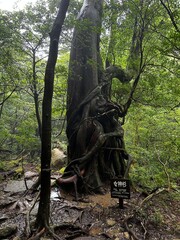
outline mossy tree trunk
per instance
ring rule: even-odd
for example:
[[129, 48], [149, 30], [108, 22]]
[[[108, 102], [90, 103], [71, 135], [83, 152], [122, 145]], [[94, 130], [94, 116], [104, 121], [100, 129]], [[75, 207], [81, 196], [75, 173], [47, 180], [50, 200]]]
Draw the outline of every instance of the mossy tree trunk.
[[127, 108], [123, 108], [110, 100], [110, 93], [112, 78], [115, 77], [119, 78], [121, 82], [129, 81], [133, 78], [122, 69], [115, 66], [109, 66], [104, 70], [101, 60], [99, 43], [100, 45], [101, 20], [103, 1], [89, 0], [84, 0], [84, 2], [77, 19], [77, 23], [74, 32], [70, 57], [68, 85], [67, 110], [67, 123], [68, 151], [68, 157], [69, 163], [66, 169], [64, 176], [71, 174], [81, 175], [83, 173], [83, 183], [78, 186], [83, 186], [83, 190], [94, 191], [100, 191], [103, 184], [111, 178], [116, 176], [120, 177], [124, 176], [126, 166], [126, 162], [129, 157], [125, 149], [123, 137], [123, 130], [119, 119], [124, 117], [127, 112]]

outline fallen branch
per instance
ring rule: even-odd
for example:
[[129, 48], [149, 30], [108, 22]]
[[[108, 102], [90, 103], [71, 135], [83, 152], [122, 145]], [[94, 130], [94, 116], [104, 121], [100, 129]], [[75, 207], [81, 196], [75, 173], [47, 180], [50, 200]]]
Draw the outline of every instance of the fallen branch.
[[[133, 230], [128, 226], [128, 222], [129, 220], [134, 218], [136, 214], [137, 214], [144, 204], [151, 200], [153, 197], [165, 191], [168, 191], [168, 189], [164, 188], [160, 189], [159, 189], [155, 192], [146, 197], [134, 210], [132, 214], [126, 217], [124, 221], [124, 225], [129, 234], [136, 240], [139, 240], [139, 237], [137, 237]], [[147, 231], [143, 223], [141, 221], [141, 226], [143, 227], [144, 233], [144, 240], [147, 234]]]
[[146, 239], [147, 231], [147, 229], [145, 227], [143, 222], [141, 222], [141, 226], [143, 227], [144, 233], [144, 237], [143, 235], [144, 239]]
[[127, 231], [130, 235], [131, 236], [132, 236], [134, 240], [139, 240], [139, 239], [131, 228], [129, 228], [128, 224], [128, 220], [132, 218], [129, 217], [125, 223], [125, 227]]
[[160, 189], [159, 189], [155, 192], [149, 195], [141, 202], [139, 206], [137, 206], [136, 212], [140, 210], [144, 204], [145, 203], [147, 202], [155, 196], [165, 191], [168, 191], [168, 189], [164, 188]]

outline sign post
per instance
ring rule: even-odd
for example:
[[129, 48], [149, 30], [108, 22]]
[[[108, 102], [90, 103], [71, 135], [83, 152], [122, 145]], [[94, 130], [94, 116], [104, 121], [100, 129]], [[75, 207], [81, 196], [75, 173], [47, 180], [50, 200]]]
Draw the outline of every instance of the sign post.
[[129, 180], [120, 178], [115, 178], [111, 180], [111, 197], [114, 198], [119, 198], [119, 206], [122, 210], [124, 208], [123, 203], [123, 199], [130, 199], [130, 184]]

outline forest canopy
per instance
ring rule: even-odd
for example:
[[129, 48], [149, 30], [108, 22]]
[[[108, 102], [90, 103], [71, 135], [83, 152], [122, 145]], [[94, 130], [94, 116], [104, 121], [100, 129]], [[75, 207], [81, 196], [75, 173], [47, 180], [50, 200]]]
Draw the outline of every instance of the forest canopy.
[[[133, 161], [130, 176], [136, 186], [151, 190], [157, 187], [170, 185], [175, 188], [178, 182], [179, 173], [177, 169], [179, 157], [179, 141], [180, 91], [179, 87], [180, 69], [179, 65], [180, 53], [180, 26], [179, 22], [180, 10], [179, 1], [172, 0], [166, 1], [117, 1], [104, 1], [102, 18], [101, 31], [99, 42], [99, 49], [101, 53], [102, 65], [106, 69], [117, 66], [130, 74], [127, 82], [125, 77], [119, 81], [119, 71], [112, 79], [112, 84], [109, 93], [112, 100], [120, 105], [125, 105], [131, 100], [123, 125], [126, 148], [129, 154], [133, 156]], [[29, 4], [23, 11], [19, 10], [11, 12], [0, 10], [0, 107], [0, 149], [1, 159], [0, 168], [5, 170], [7, 155], [9, 159], [23, 151], [27, 152], [39, 165], [41, 128], [42, 95], [44, 86], [44, 71], [46, 62], [49, 39], [48, 35], [57, 11], [58, 1], [38, 1], [33, 5]], [[74, 25], [78, 27], [77, 16], [83, 1], [71, 1], [60, 40], [59, 47], [60, 52], [56, 66], [54, 88], [52, 115], [52, 146], [56, 146], [59, 140], [66, 149], [67, 141], [65, 130], [66, 122], [66, 101], [69, 58]], [[140, 74], [132, 97], [131, 95], [137, 75]]]

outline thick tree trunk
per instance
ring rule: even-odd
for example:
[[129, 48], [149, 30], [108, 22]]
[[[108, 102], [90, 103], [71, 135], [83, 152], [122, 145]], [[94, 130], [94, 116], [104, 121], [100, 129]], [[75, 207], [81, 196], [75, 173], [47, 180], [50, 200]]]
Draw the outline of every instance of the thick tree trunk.
[[70, 69], [68, 81], [67, 116], [69, 120], [71, 114], [74, 109], [74, 106], [78, 106], [93, 89], [98, 86], [99, 82], [100, 66], [101, 64], [99, 54], [99, 44], [101, 21], [101, 16], [102, 0], [98, 1], [92, 0], [85, 0], [77, 20], [77, 24], [75, 28], [73, 37], [72, 44], [69, 69]]
[[[85, 0], [78, 17], [73, 38], [70, 59], [68, 85], [67, 112], [67, 134], [69, 146], [68, 147], [68, 157], [69, 163], [64, 174], [63, 178], [77, 174], [82, 181], [82, 173], [83, 175], [83, 183], [79, 184], [84, 190], [91, 191], [100, 191], [104, 183], [114, 176], [123, 176], [125, 172], [125, 160], [128, 156], [125, 150], [123, 138], [123, 130], [118, 118], [123, 116], [123, 111], [118, 105], [110, 101], [107, 94], [110, 82], [107, 81], [118, 73], [112, 73], [103, 70], [99, 50], [102, 7], [103, 1], [89, 0]], [[119, 71], [120, 77], [125, 77], [124, 71]]]

